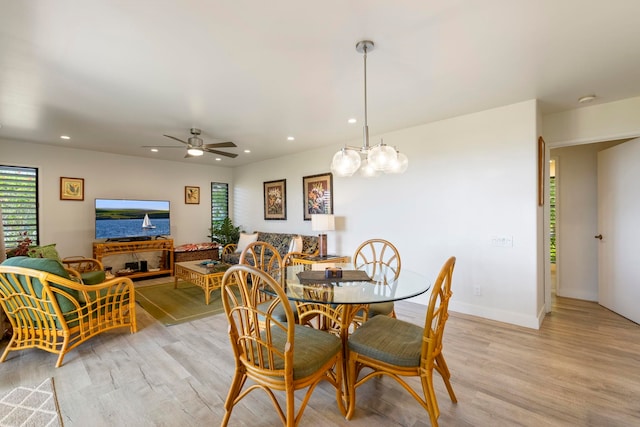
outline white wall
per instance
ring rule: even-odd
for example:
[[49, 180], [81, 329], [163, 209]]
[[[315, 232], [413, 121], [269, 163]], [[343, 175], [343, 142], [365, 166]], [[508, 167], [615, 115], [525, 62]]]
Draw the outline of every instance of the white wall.
[[[0, 140], [0, 164], [37, 167], [39, 171], [40, 235], [40, 244], [56, 243], [60, 256], [91, 256], [94, 237], [94, 198], [122, 198], [171, 200], [171, 233], [176, 245], [192, 242], [208, 242], [208, 229], [210, 225], [210, 185], [212, 181], [232, 183], [232, 169], [177, 162], [173, 162], [95, 152], [14, 141]], [[85, 201], [63, 201], [59, 199], [60, 190], [59, 181], [61, 176], [84, 178], [85, 186]], [[184, 186], [200, 186], [201, 200], [198, 205], [184, 203]]]
[[[382, 136], [387, 144], [398, 146], [410, 159], [409, 170], [403, 175], [366, 179], [358, 177], [334, 179], [334, 205], [340, 229], [329, 235], [329, 252], [351, 255], [360, 242], [377, 236], [392, 241], [401, 252], [403, 268], [422, 271], [433, 281], [446, 257], [457, 256], [451, 310], [537, 328], [540, 322], [541, 304], [538, 300], [539, 267], [537, 258], [538, 244], [537, 172], [537, 101], [521, 103], [372, 137], [373, 142]], [[313, 235], [309, 222], [303, 221], [302, 198], [302, 177], [330, 171], [330, 159], [339, 146], [334, 146], [234, 169], [235, 222], [247, 230], [287, 231]], [[288, 221], [263, 221], [262, 182], [276, 179], [287, 179]], [[491, 246], [491, 236], [505, 236], [513, 238], [513, 247]], [[474, 287], [480, 287], [481, 296], [474, 296]], [[349, 141], [348, 145], [361, 145], [361, 141]]]
[[606, 141], [617, 139], [640, 137], [640, 123], [638, 119], [640, 112], [640, 96], [619, 101], [596, 105], [552, 114], [543, 115], [543, 134], [546, 141], [551, 147]]

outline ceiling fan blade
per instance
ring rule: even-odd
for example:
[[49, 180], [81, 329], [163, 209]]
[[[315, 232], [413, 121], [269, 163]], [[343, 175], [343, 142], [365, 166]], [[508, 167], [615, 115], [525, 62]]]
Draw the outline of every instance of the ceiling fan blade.
[[162, 135], [164, 136], [180, 142], [184, 144], [188, 145], [188, 142], [182, 140], [176, 137], [168, 135]]
[[238, 146], [234, 143], [229, 141], [229, 142], [214, 143], [204, 144], [203, 147], [206, 148], [219, 148], [232, 147], [236, 147]]
[[238, 155], [233, 153], [229, 153], [221, 151], [211, 149], [204, 147], [203, 150], [207, 152], [224, 156], [228, 157], [233, 158], [237, 157]]
[[143, 148], [179, 148], [183, 149], [186, 147], [182, 146], [164, 146], [158, 145], [160, 146], [150, 146], [146, 145], [144, 146], [140, 146]]

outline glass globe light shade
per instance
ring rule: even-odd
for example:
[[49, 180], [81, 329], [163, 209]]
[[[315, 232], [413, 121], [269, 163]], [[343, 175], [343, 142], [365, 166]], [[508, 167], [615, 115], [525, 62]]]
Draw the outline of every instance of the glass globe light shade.
[[389, 169], [393, 161], [395, 161], [397, 158], [396, 150], [389, 146], [382, 143], [378, 145], [371, 148], [368, 154], [368, 160], [371, 165], [377, 170], [381, 171], [385, 171]]
[[360, 175], [363, 177], [368, 178], [378, 176], [380, 173], [376, 168], [375, 169], [369, 160], [365, 158], [362, 162], [360, 169]]
[[203, 151], [202, 149], [198, 148], [189, 148], [187, 151], [188, 154], [192, 156], [202, 156], [204, 152]]
[[359, 153], [351, 149], [343, 148], [334, 155], [331, 164], [331, 169], [334, 174], [341, 177], [345, 177], [352, 176], [355, 171], [361, 166], [361, 159]]
[[396, 160], [391, 163], [389, 170], [387, 170], [387, 173], [398, 174], [402, 174], [407, 170], [408, 166], [408, 159], [406, 155], [402, 153], [398, 152]]

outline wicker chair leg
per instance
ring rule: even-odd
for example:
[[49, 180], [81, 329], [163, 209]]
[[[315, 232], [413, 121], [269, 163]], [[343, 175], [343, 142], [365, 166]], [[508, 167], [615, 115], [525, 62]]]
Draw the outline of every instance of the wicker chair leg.
[[16, 340], [16, 337], [14, 332], [14, 336], [13, 334], [10, 341], [7, 345], [4, 352], [3, 353], [1, 358], [0, 359], [0, 363], [4, 362], [6, 359], [10, 351]]
[[421, 378], [422, 386], [425, 399], [425, 403], [427, 407], [427, 412], [428, 412], [432, 427], [437, 427], [438, 425], [439, 409], [437, 401], [433, 384], [433, 371], [422, 375]]
[[245, 381], [245, 375], [237, 370], [236, 370], [224, 405], [225, 409], [225, 414], [221, 426], [223, 427], [227, 425], [237, 398], [240, 393], [242, 388]]
[[444, 382], [450, 397], [453, 403], [457, 403], [457, 398], [453, 390], [452, 386], [450, 382], [450, 372], [447, 365], [443, 355], [439, 354], [435, 359], [435, 368], [440, 374]]

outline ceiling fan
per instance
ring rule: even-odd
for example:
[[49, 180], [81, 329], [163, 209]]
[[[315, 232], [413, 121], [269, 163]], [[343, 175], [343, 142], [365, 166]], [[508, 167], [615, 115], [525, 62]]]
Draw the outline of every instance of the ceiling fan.
[[[184, 158], [202, 156], [206, 152], [220, 155], [232, 158], [239, 156], [237, 154], [216, 150], [216, 148], [237, 147], [235, 143], [231, 142], [227, 142], [204, 144], [203, 139], [199, 137], [201, 130], [196, 128], [191, 128], [190, 130], [191, 136], [185, 141], [179, 138], [169, 135], [162, 135], [164, 136], [185, 144], [187, 149], [187, 153]], [[183, 146], [143, 146], [143, 148], [186, 148]]]

